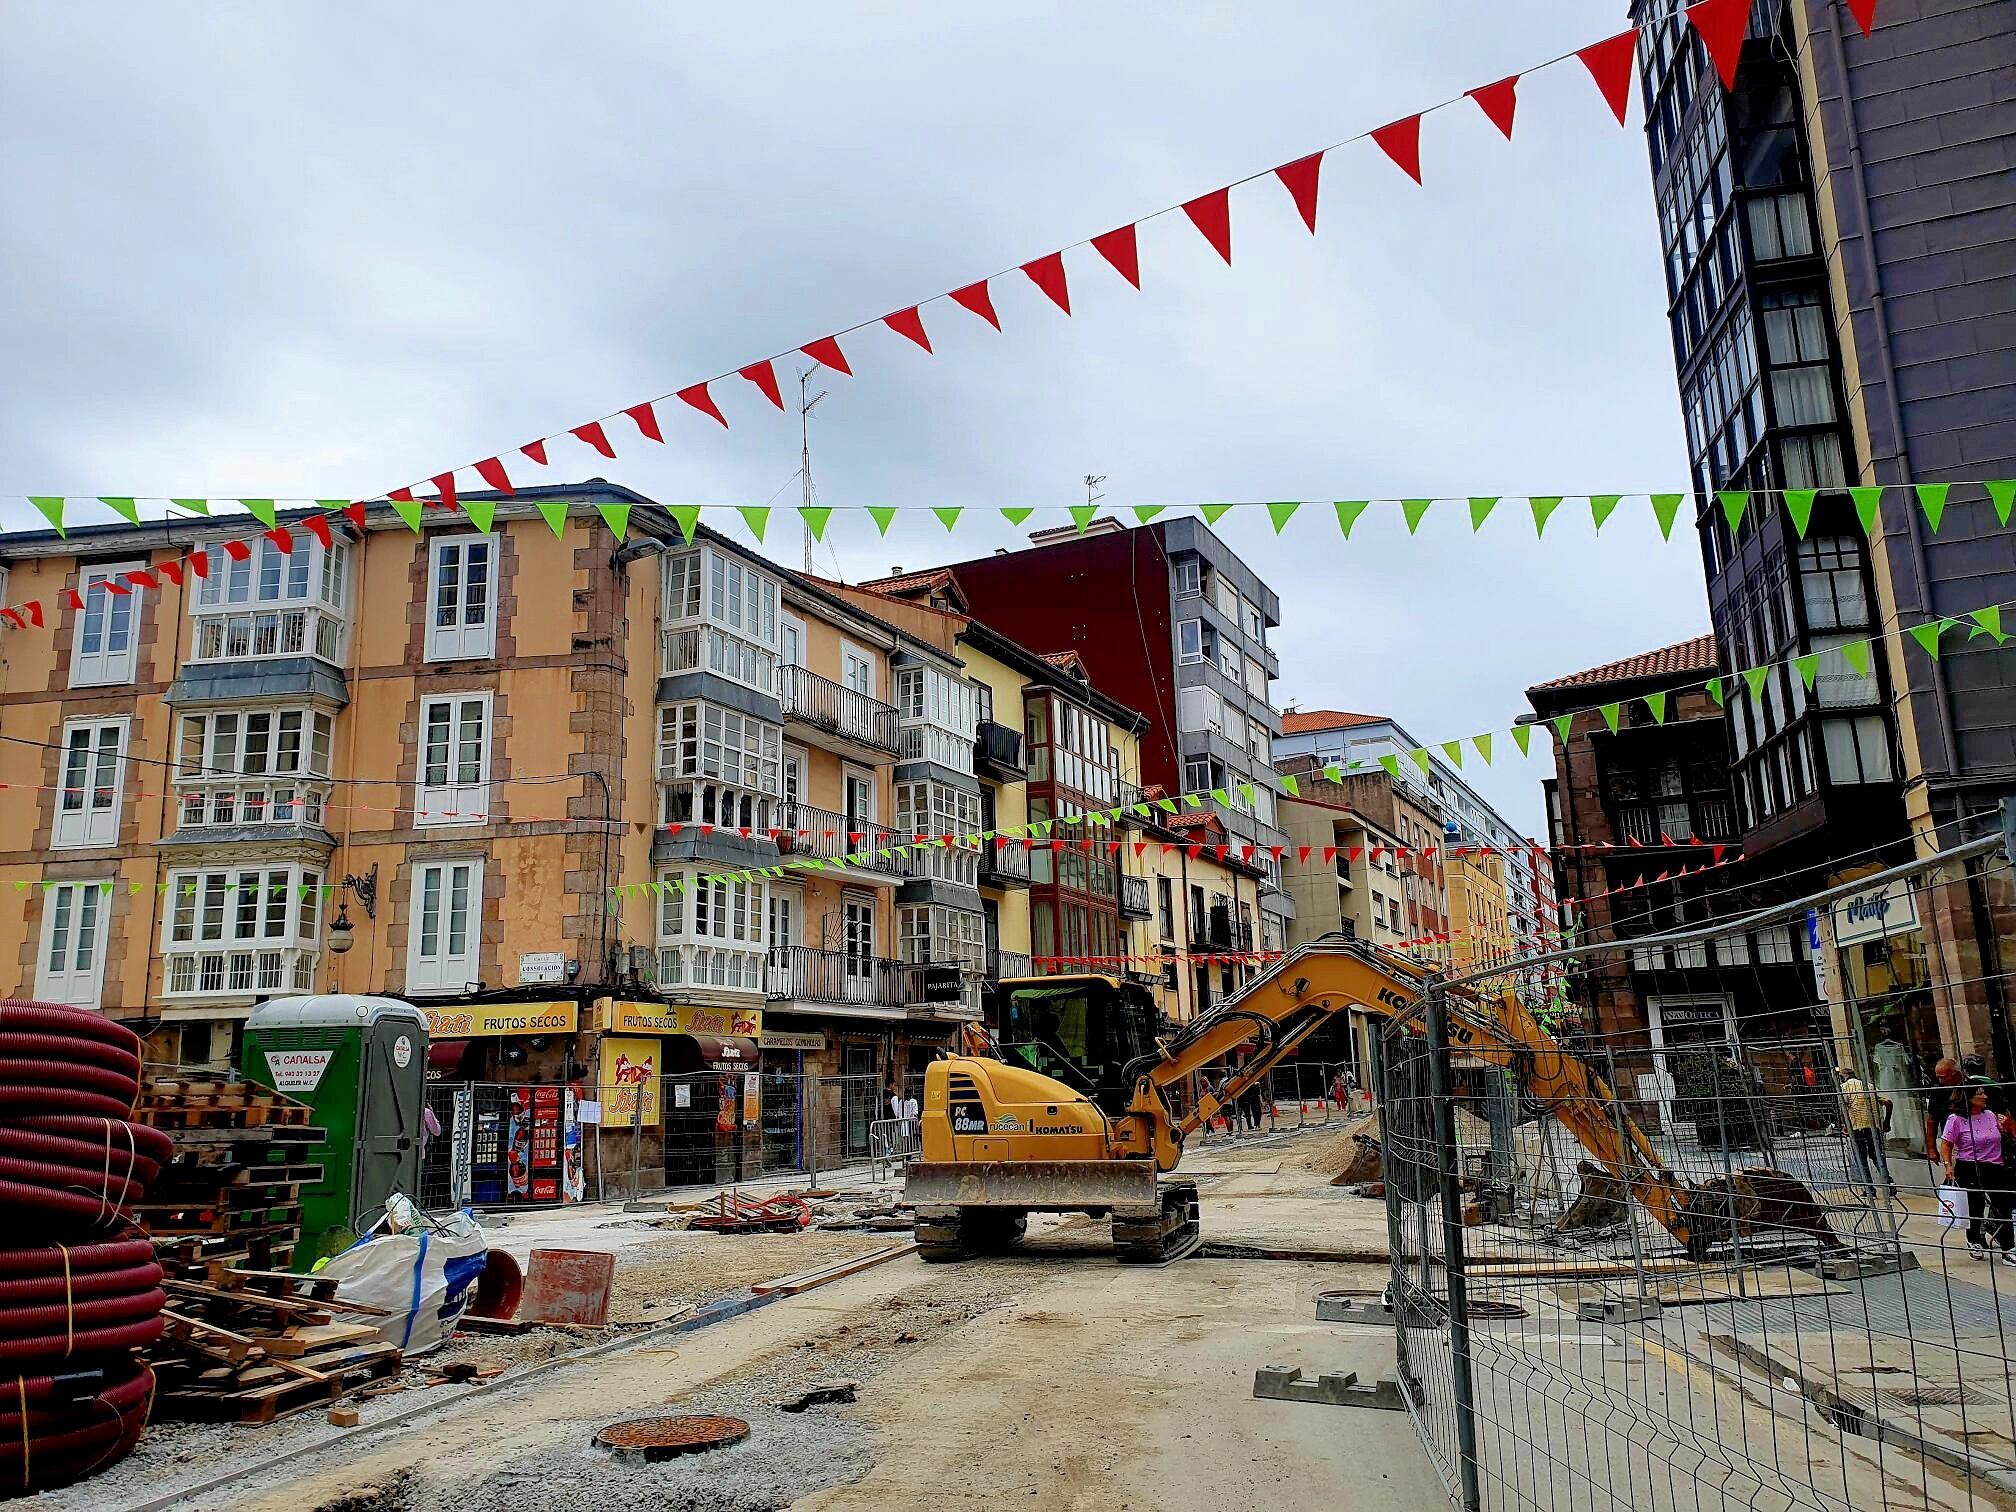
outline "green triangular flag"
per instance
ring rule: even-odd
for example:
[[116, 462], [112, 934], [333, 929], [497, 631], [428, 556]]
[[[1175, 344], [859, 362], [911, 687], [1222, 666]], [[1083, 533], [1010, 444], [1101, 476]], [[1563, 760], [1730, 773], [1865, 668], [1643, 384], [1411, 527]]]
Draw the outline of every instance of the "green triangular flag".
[[1179, 808], [1175, 799], [1167, 797], [1154, 799], [1155, 807], [1168, 814], [1176, 814]]
[[1414, 748], [1407, 753], [1414, 761], [1421, 771], [1424, 777], [1428, 776], [1430, 772], [1430, 752], [1424, 748]]
[[1279, 779], [1284, 792], [1291, 797], [1300, 797], [1299, 782], [1293, 774], [1282, 774]]
[[556, 539], [563, 538], [569, 508], [564, 500], [548, 500], [540, 499], [533, 501], [538, 512]]
[[1513, 726], [1509, 732], [1522, 755], [1530, 755], [1530, 746], [1531, 726], [1523, 724]]
[[1992, 501], [2000, 524], [2007, 526], [2013, 508], [2016, 508], [2016, 479], [1987, 481], [1984, 485]]
[[114, 497], [100, 496], [99, 501], [112, 509], [122, 518], [133, 524], [139, 524], [139, 516], [136, 499], [128, 497]]
[[1802, 539], [1806, 536], [1811, 514], [1818, 491], [1814, 489], [1787, 489], [1784, 494], [1786, 509], [1794, 524], [1797, 535]]
[[1089, 504], [1069, 506], [1068, 510], [1079, 533], [1083, 535], [1096, 515], [1096, 505]]
[[1809, 692], [1813, 690], [1817, 674], [1819, 657], [1817, 653], [1807, 653], [1793, 658], [1792, 665]]
[[208, 517], [211, 513], [208, 500], [204, 498], [170, 499], [171, 505], [189, 512]]
[[1725, 706], [1726, 694], [1722, 679], [1718, 676], [1707, 680], [1705, 687], [1711, 698], [1718, 706]]
[[1342, 782], [1343, 768], [1335, 763], [1330, 763], [1323, 766], [1322, 773], [1325, 779], [1332, 782]]
[[1378, 756], [1378, 762], [1394, 780], [1399, 780], [1400, 776], [1398, 765], [1398, 756], [1388, 753]]
[[1300, 507], [1299, 501], [1270, 502], [1266, 507], [1275, 532], [1278, 535]]
[[1255, 794], [1253, 785], [1245, 782], [1235, 784], [1236, 789], [1249, 806], [1255, 803]]
[[1201, 795], [1194, 793], [1183, 794], [1183, 801], [1186, 806], [1194, 810], [1201, 809], [1203, 805]]
[[1569, 739], [1574, 717], [1572, 713], [1554, 716], [1550, 722], [1553, 726], [1561, 743], [1565, 745]]
[[1687, 496], [1683, 493], [1651, 494], [1649, 500], [1662, 533], [1662, 538], [1670, 541], [1672, 528], [1680, 506]]
[[1529, 498], [1529, 504], [1531, 508], [1536, 529], [1536, 538], [1544, 536], [1544, 527], [1547, 521], [1562, 502], [1562, 496], [1538, 496]]
[[1937, 660], [1940, 653], [1940, 637], [1949, 622], [1940, 620], [1909, 627], [1909, 633], [1933, 660]]
[[1718, 495], [1729, 530], [1733, 533], [1738, 530], [1748, 507], [1750, 495], [1747, 491], [1737, 490], [1718, 490]]
[[420, 529], [423, 507], [419, 501], [413, 498], [399, 499], [389, 499], [392, 507], [409, 529], [417, 533]]
[[833, 511], [831, 507], [823, 506], [799, 506], [799, 512], [815, 541], [823, 542], [823, 537]]
[[1884, 490], [1882, 485], [1850, 487], [1849, 492], [1853, 500], [1865, 534], [1874, 534]]
[[1440, 747], [1444, 753], [1456, 767], [1460, 769], [1462, 765], [1462, 743], [1460, 739], [1440, 743]]
[[1334, 506], [1342, 535], [1348, 540], [1352, 527], [1369, 506], [1369, 501], [1363, 500], [1335, 501]]
[[1199, 505], [1200, 513], [1207, 524], [1216, 524], [1233, 505], [1225, 503], [1215, 503]]
[[627, 539], [628, 519], [632, 506], [626, 502], [621, 504], [597, 504], [598, 511], [614, 535], [620, 540]]
[[45, 516], [58, 535], [67, 538], [67, 530], [63, 520], [65, 501], [64, 496], [29, 496], [29, 502]]
[[1224, 807], [1230, 807], [1230, 799], [1227, 790], [1221, 787], [1210, 788], [1210, 796], [1219, 804]]
[[736, 508], [751, 532], [759, 543], [764, 542], [771, 510], [768, 506], [751, 506], [743, 505]]
[[1747, 684], [1752, 700], [1761, 700], [1761, 690], [1772, 669], [1767, 665], [1759, 667], [1744, 669], [1741, 674]]
[[1665, 723], [1668, 698], [1667, 693], [1662, 692], [1644, 695], [1644, 701], [1656, 725]]
[[1142, 505], [1132, 507], [1138, 523], [1146, 523], [1151, 521], [1164, 511], [1166, 506], [1154, 505]]
[[1473, 533], [1479, 530], [1499, 501], [1498, 497], [1494, 496], [1489, 497], [1473, 496], [1468, 500]]
[[1871, 646], [1868, 640], [1846, 642], [1838, 648], [1844, 660], [1857, 675], [1865, 678], [1870, 675], [1871, 655]]
[[1492, 748], [1493, 738], [1491, 734], [1483, 733], [1472, 737], [1472, 743], [1484, 763], [1488, 766], [1492, 763]]
[[963, 506], [932, 506], [932, 513], [943, 523], [949, 534], [963, 511]]
[[1936, 533], [1940, 527], [1950, 488], [1949, 484], [1917, 484], [1915, 490], [1920, 504], [1932, 532]]
[[1617, 733], [1621, 717], [1621, 702], [1612, 702], [1600, 706], [1600, 712], [1611, 733]]
[[1594, 528], [1599, 531], [1618, 506], [1623, 495], [1591, 495], [1589, 500]]
[[1970, 633], [1970, 639], [1979, 634], [1987, 634], [1994, 638], [1998, 645], [2005, 643], [2009, 637], [2001, 628], [2001, 610], [1999, 606], [1990, 606], [1970, 613], [1969, 618], [1973, 620], [1978, 629]]
[[688, 505], [669, 505], [665, 508], [675, 521], [684, 542], [690, 545], [696, 538], [698, 521], [702, 506]]
[[1025, 522], [1034, 512], [1033, 507], [1005, 507], [1000, 510], [1001, 515], [1012, 525], [1018, 526]]
[[1418, 498], [1401, 500], [1403, 514], [1410, 535], [1414, 534], [1421, 520], [1433, 502], [1433, 498]]
[[479, 532], [489, 533], [493, 526], [496, 507], [495, 500], [476, 498], [469, 498], [462, 501], [464, 509], [470, 521]]
[[238, 502], [242, 505], [267, 529], [273, 529], [276, 522], [276, 508], [274, 499], [241, 498]]

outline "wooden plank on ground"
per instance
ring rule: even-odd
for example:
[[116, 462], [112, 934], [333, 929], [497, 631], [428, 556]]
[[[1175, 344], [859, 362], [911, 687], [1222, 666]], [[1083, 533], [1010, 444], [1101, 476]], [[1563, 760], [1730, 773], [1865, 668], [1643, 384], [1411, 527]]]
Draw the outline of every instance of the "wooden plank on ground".
[[794, 1295], [804, 1290], [866, 1270], [915, 1251], [918, 1247], [915, 1241], [911, 1240], [850, 1259], [752, 1286], [751, 1290], [760, 1295]]

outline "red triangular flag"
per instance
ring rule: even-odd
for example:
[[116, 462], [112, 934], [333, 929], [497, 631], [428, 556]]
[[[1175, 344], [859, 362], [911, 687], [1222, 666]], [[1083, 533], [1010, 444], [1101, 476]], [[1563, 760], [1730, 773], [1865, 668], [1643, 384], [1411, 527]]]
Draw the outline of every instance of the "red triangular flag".
[[411, 487], [392, 490], [386, 496], [389, 500], [403, 502], [411, 502], [415, 499]]
[[1467, 95], [1477, 103], [1487, 117], [1508, 141], [1512, 138], [1517, 101], [1515, 90], [1520, 77], [1514, 74], [1495, 83], [1466, 91]]
[[455, 508], [457, 501], [457, 491], [453, 471], [436, 476], [431, 480], [440, 495], [439, 501], [422, 501], [428, 504], [436, 504], [440, 507], [451, 509]]
[[208, 552], [199, 549], [188, 554], [187, 561], [198, 579], [206, 579], [208, 574], [209, 562]]
[[583, 442], [589, 445], [606, 458], [614, 460], [616, 455], [608, 440], [600, 422], [590, 422], [583, 425], [571, 428], [570, 433]]
[[929, 353], [932, 349], [917, 306], [912, 306], [884, 317], [884, 324], [894, 331], [912, 341]]
[[1713, 849], [1713, 863], [1718, 865], [1721, 861], [1725, 847], [1721, 845], [1716, 845]]
[[277, 526], [264, 532], [265, 539], [272, 540], [284, 555], [292, 555], [294, 544], [292, 533], [285, 527]]
[[852, 371], [836, 339], [829, 336], [814, 341], [801, 348], [802, 352], [813, 360], [846, 376], [852, 376]]
[[181, 563], [175, 560], [165, 560], [156, 565], [156, 570], [173, 584], [180, 587], [184, 580], [184, 576]]
[[23, 606], [35, 628], [44, 628], [45, 624], [42, 607], [39, 601], [30, 601]]
[[1143, 856], [1148, 847], [1149, 842], [1143, 841], [1138, 841], [1134, 843], [1134, 852], [1137, 858]]
[[1370, 134], [1373, 140], [1390, 159], [1418, 184], [1422, 183], [1419, 152], [1420, 116], [1416, 114], [1375, 129]]
[[1136, 227], [1131, 223], [1091, 238], [1091, 245], [1112, 267], [1136, 289], [1140, 289]]
[[1877, 0], [1844, 0], [1865, 38], [1869, 35], [1873, 27], [1874, 15]]
[[1323, 155], [1320, 151], [1279, 167], [1274, 171], [1277, 177], [1290, 194], [1309, 231], [1313, 234], [1316, 228], [1316, 219], [1320, 172]]
[[1067, 280], [1061, 252], [1056, 252], [1022, 265], [1022, 269], [1038, 287], [1068, 316], [1071, 312]]
[[[1338, 853], [1338, 848], [1333, 846], [1326, 846], [1321, 848], [1321, 857], [1326, 864], [1334, 861]], [[1355, 860], [1355, 856], [1350, 859]]]
[[305, 527], [326, 550], [332, 545], [332, 536], [327, 516], [319, 514], [311, 514], [304, 521]]
[[999, 332], [1002, 328], [993, 306], [987, 280], [952, 291], [949, 297], [963, 308], [984, 319]]
[[1218, 190], [1186, 202], [1181, 207], [1188, 218], [1227, 264], [1231, 264], [1231, 232], [1229, 216], [1229, 188]]
[[1298, 861], [1304, 863], [1308, 862], [1312, 849], [1309, 845], [1297, 846], [1298, 857]]
[[1634, 28], [1580, 49], [1576, 55], [1583, 63], [1621, 126], [1625, 123], [1633, 75], [1634, 56], [1638, 33]]
[[645, 439], [663, 444], [663, 437], [653, 404], [647, 402], [625, 408], [623, 412], [631, 418]]
[[27, 622], [15, 608], [7, 608], [0, 611], [0, 618], [4, 618], [17, 629], [23, 629], [27, 628]]
[[739, 375], [754, 384], [775, 407], [782, 411], [784, 407], [772, 361], [764, 360], [739, 369]]
[[249, 546], [245, 542], [237, 540], [227, 540], [223, 544], [226, 554], [235, 562], [244, 562], [248, 560], [251, 554]]
[[1751, 0], [1701, 0], [1697, 4], [1687, 7], [1683, 13], [1699, 35], [1715, 64], [1725, 89], [1733, 90], [1739, 60], [1751, 10]]
[[363, 501], [355, 501], [350, 504], [342, 511], [360, 533], [365, 529], [367, 513], [366, 506]]
[[547, 457], [545, 439], [540, 439], [523, 445], [520, 449], [521, 453], [538, 465], [543, 466], [547, 465]]
[[510, 495], [515, 493], [501, 460], [494, 456], [475, 463], [474, 469], [488, 486], [497, 491]]
[[152, 572], [146, 569], [135, 569], [127, 571], [124, 575], [126, 580], [134, 586], [158, 590], [159, 585]]

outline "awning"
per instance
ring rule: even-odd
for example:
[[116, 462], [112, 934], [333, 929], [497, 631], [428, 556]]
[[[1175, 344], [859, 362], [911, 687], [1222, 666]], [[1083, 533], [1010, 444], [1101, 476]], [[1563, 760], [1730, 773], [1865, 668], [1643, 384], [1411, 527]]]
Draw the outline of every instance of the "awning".
[[470, 1041], [464, 1039], [432, 1041], [429, 1046], [426, 1065], [430, 1072], [446, 1073], [461, 1069]]
[[746, 1037], [693, 1034], [691, 1038], [698, 1048], [703, 1062], [747, 1066], [753, 1069], [759, 1065], [759, 1049], [756, 1039]]

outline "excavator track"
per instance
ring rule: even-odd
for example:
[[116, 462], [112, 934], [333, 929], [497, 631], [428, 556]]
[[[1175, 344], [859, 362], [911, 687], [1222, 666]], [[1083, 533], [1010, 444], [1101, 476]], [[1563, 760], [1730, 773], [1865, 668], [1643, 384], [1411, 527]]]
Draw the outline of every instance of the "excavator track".
[[929, 1263], [953, 1263], [973, 1258], [976, 1254], [1005, 1251], [1017, 1245], [1026, 1233], [1027, 1217], [1022, 1211], [985, 1208], [918, 1208], [913, 1232], [921, 1259]]
[[1189, 1181], [1171, 1181], [1160, 1184], [1161, 1207], [1158, 1215], [1144, 1219], [1114, 1218], [1112, 1228], [1117, 1259], [1124, 1264], [1161, 1264], [1180, 1259], [1196, 1251], [1202, 1244], [1201, 1222], [1196, 1183]]

